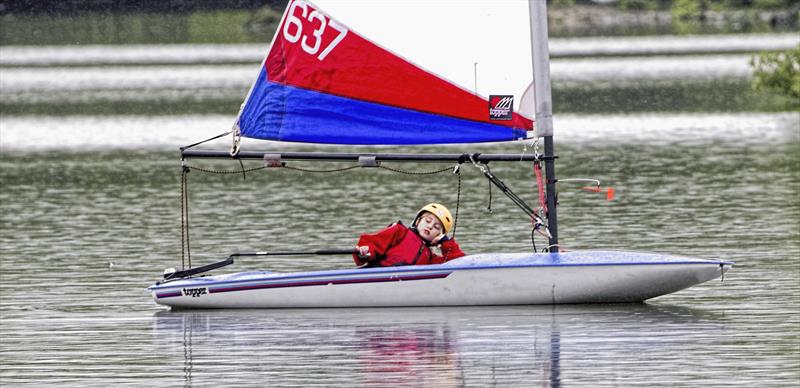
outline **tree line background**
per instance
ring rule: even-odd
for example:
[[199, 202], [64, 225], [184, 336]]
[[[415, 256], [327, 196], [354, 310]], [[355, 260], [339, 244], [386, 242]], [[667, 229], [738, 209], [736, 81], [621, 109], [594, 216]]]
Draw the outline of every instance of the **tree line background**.
[[[148, 0], [142, 1], [120, 0], [0, 0], [0, 46], [21, 45], [49, 45], [215, 43], [224, 44], [270, 42], [288, 0]], [[798, 32], [798, 20], [800, 16], [800, 0], [629, 0], [605, 1], [579, 0], [549, 0], [550, 36], [556, 37], [659, 35]], [[800, 108], [800, 47], [783, 52], [762, 53], [753, 57], [751, 64], [754, 70], [754, 89], [776, 92], [790, 98], [790, 105]]]

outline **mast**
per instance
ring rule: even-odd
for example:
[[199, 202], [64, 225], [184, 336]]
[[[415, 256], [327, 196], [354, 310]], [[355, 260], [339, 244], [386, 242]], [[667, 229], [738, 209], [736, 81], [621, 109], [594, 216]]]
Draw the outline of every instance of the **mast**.
[[537, 136], [544, 138], [544, 145], [546, 184], [547, 214], [548, 226], [551, 237], [549, 241], [549, 246], [557, 246], [558, 240], [556, 197], [556, 178], [555, 173], [552, 112], [552, 104], [549, 63], [548, 30], [546, 0], [529, 0], [531, 44], [535, 108], [535, 123]]

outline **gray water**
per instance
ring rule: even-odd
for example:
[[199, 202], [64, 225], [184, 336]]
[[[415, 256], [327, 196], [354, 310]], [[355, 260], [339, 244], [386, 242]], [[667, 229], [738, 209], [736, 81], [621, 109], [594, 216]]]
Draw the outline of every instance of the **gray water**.
[[[515, 306], [439, 308], [204, 311], [173, 312], [155, 304], [146, 290], [167, 267], [181, 266], [180, 165], [177, 147], [227, 131], [234, 115], [211, 115], [200, 112], [161, 116], [142, 114], [91, 115], [75, 111], [50, 115], [3, 114], [0, 129], [0, 385], [329, 386], [797, 386], [800, 379], [800, 124], [797, 112], [658, 112], [585, 115], [557, 112], [555, 120], [559, 178], [597, 178], [618, 192], [613, 202], [565, 183], [560, 186], [559, 227], [562, 244], [568, 249], [616, 249], [662, 252], [736, 261], [733, 270], [720, 279], [637, 305]], [[235, 251], [338, 248], [352, 246], [361, 232], [374, 231], [398, 219], [409, 220], [420, 206], [435, 199], [456, 209], [459, 182], [453, 174], [407, 175], [383, 169], [357, 169], [334, 173], [273, 169], [227, 174], [189, 173], [192, 264], [216, 261]], [[529, 220], [471, 166], [464, 165], [456, 238], [467, 253], [530, 251]], [[52, 83], [61, 96], [100, 96], [158, 104], [160, 93], [185, 87], [159, 70], [149, 89], [130, 85], [107, 88], [103, 80], [124, 73], [125, 68], [81, 69], [99, 80], [73, 90], [67, 81]], [[247, 149], [276, 150], [459, 152], [533, 152], [532, 145], [521, 143], [414, 148], [291, 146], [249, 140]], [[243, 258], [226, 271], [261, 269], [292, 271], [353, 267], [351, 258], [327, 256], [265, 259]], [[530, 204], [537, 203], [532, 168], [528, 163], [493, 164], [493, 171]], [[2, 81], [24, 86], [0, 92], [31, 105], [37, 97], [61, 100], [35, 90], [40, 84], [8, 78], [4, 68]], [[207, 89], [237, 90], [241, 85], [228, 86], [228, 67], [208, 68]], [[188, 161], [192, 166], [237, 172], [239, 163]], [[406, 171], [428, 172], [447, 167], [433, 164], [387, 164]], [[348, 166], [292, 162], [289, 167], [323, 170]], [[636, 66], [636, 57], [616, 65], [623, 70]], [[225, 149], [228, 139], [212, 143], [208, 148]], [[38, 71], [66, 74], [57, 67], [43, 67]], [[675, 58], [664, 57], [658, 66], [668, 68]], [[578, 79], [581, 70], [561, 70]], [[730, 56], [733, 73], [741, 61]]]

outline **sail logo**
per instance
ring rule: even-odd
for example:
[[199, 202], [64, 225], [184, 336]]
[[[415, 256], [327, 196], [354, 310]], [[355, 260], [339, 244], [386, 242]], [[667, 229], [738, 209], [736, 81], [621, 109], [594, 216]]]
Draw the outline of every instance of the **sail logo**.
[[199, 297], [203, 295], [207, 295], [208, 293], [208, 289], [204, 287], [200, 287], [202, 288], [184, 288], [183, 287], [182, 292], [184, 296]]
[[513, 104], [513, 95], [490, 95], [489, 100], [489, 116], [490, 120], [512, 120]]

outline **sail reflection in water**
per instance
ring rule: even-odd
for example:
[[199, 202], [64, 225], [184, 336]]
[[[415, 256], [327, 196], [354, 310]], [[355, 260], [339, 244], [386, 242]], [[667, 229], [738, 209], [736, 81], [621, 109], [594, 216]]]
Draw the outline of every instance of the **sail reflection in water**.
[[[182, 361], [185, 383], [194, 385], [219, 381], [244, 384], [337, 384], [382, 386], [386, 384], [412, 386], [449, 386], [499, 384], [506, 386], [519, 384], [558, 387], [563, 382], [643, 383], [649, 380], [629, 381], [618, 375], [636, 368], [640, 357], [658, 357], [658, 353], [674, 354], [676, 347], [691, 346], [693, 337], [685, 335], [687, 328], [698, 335], [709, 336], [711, 330], [719, 330], [715, 316], [684, 308], [646, 305], [546, 306], [449, 308], [274, 310], [221, 310], [161, 311], [153, 318], [153, 337], [156, 348], [176, 366]], [[648, 363], [646, 369], [632, 375], [640, 379], [647, 376], [679, 382], [688, 381], [684, 375], [658, 369], [658, 363]], [[629, 364], [624, 368], [611, 368], [614, 363]]]

